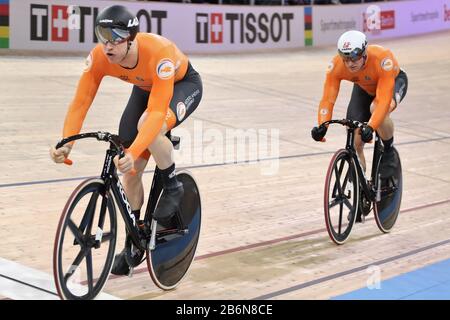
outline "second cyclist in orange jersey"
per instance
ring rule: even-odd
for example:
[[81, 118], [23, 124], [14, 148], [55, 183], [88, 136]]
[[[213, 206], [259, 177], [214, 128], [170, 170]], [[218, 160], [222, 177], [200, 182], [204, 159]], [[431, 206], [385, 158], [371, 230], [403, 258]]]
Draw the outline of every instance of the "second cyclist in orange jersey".
[[[198, 107], [203, 91], [200, 75], [195, 71], [188, 59], [170, 40], [158, 35], [138, 32], [139, 20], [123, 6], [115, 5], [101, 11], [96, 19], [95, 32], [100, 44], [93, 49], [87, 58], [85, 68], [81, 76], [75, 96], [68, 109], [63, 130], [63, 138], [79, 133], [102, 80], [106, 76], [118, 78], [133, 85], [133, 89], [127, 105], [121, 117], [119, 128], [119, 136], [127, 150], [123, 158], [114, 160], [118, 169], [123, 173], [123, 185], [134, 215], [138, 221], [144, 198], [142, 175], [151, 153], [161, 173], [164, 189], [153, 216], [158, 223], [167, 227], [179, 206], [184, 193], [183, 184], [179, 182], [175, 173], [175, 164], [172, 157], [173, 146], [166, 133], [184, 121]], [[52, 159], [58, 163], [66, 162], [73, 145], [67, 144], [56, 151], [53, 147], [50, 151]], [[117, 274], [125, 274], [129, 272], [124, 250], [115, 260], [112, 273]]]
[[363, 66], [355, 72], [345, 66], [343, 59], [338, 55], [334, 57], [332, 61], [328, 67], [324, 89], [324, 93], [320, 104], [319, 123], [327, 121], [331, 119], [333, 109], [340, 87], [340, 82], [343, 80], [351, 81], [357, 85], [369, 95], [374, 97], [375, 108], [370, 119], [368, 124], [375, 130], [380, 126], [389, 111], [393, 97], [395, 79], [398, 75], [400, 71], [397, 61], [389, 50], [377, 45], [369, 45], [367, 48], [367, 56]]
[[[396, 154], [392, 151], [394, 127], [389, 115], [397, 106], [406, 94], [408, 80], [405, 72], [400, 68], [398, 63], [391, 51], [378, 45], [367, 45], [366, 35], [358, 31], [348, 31], [341, 36], [338, 41], [338, 53], [331, 61], [327, 70], [323, 93], [318, 110], [318, 121], [319, 125], [331, 119], [335, 102], [337, 98], [342, 80], [346, 80], [354, 83], [351, 99], [348, 106], [346, 118], [368, 123], [355, 135], [355, 147], [365, 170], [365, 159], [363, 151], [364, 143], [372, 140], [373, 131], [377, 131], [383, 142], [385, 153], [382, 165], [385, 167], [383, 171], [385, 175], [391, 174], [395, 168], [392, 166], [395, 162], [393, 158]], [[315, 127], [312, 131], [313, 138], [318, 141], [323, 140], [326, 133], [326, 127]]]

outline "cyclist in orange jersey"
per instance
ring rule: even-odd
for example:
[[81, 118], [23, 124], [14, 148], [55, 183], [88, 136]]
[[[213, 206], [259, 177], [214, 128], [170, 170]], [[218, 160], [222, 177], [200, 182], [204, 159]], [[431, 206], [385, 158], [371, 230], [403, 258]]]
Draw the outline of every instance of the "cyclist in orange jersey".
[[[138, 33], [139, 20], [123, 6], [116, 5], [105, 8], [98, 14], [95, 24], [95, 33], [100, 43], [89, 53], [84, 71], [79, 82], [75, 97], [69, 107], [64, 124], [63, 138], [80, 133], [83, 122], [95, 96], [103, 76], [112, 76], [134, 85], [130, 98], [121, 118], [119, 129], [119, 135], [128, 151], [122, 159], [114, 158], [115, 163], [119, 171], [123, 173], [123, 185], [134, 215], [138, 221], [144, 198], [142, 175], [151, 153], [162, 174], [164, 190], [153, 216], [162, 226], [168, 226], [174, 213], [178, 210], [184, 192], [183, 185], [177, 179], [175, 172], [175, 164], [172, 156], [173, 146], [166, 133], [181, 123], [197, 108], [202, 96], [202, 82], [200, 76], [191, 65], [187, 57], [169, 40], [161, 36], [149, 33]], [[52, 159], [58, 163], [65, 162], [74, 144], [70, 143], [56, 150], [52, 148], [50, 152]], [[129, 269], [125, 259], [125, 250], [115, 260], [112, 272], [116, 274], [127, 274]]]
[[[352, 94], [347, 111], [347, 118], [368, 123], [360, 130], [358, 129], [355, 135], [355, 147], [365, 172], [366, 166], [363, 150], [364, 144], [371, 141], [373, 137], [373, 131], [377, 131], [381, 138], [384, 146], [384, 154], [382, 164], [382, 179], [392, 176], [395, 169], [395, 153], [392, 148], [393, 142], [394, 126], [390, 114], [398, 105], [406, 95], [408, 82], [407, 75], [399, 66], [391, 51], [378, 45], [367, 45], [367, 37], [360, 31], [346, 31], [338, 40], [338, 53], [329, 64], [322, 98], [318, 110], [318, 121], [319, 125], [331, 119], [334, 105], [338, 95], [341, 81], [346, 80], [354, 83]], [[327, 127], [314, 127], [311, 132], [312, 137], [317, 141], [324, 141]]]

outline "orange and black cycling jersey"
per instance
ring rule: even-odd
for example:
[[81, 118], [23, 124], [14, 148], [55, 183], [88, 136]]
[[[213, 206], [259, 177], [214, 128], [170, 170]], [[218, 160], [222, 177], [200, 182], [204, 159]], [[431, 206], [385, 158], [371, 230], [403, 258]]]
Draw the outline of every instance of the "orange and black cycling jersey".
[[322, 99], [319, 106], [318, 117], [318, 123], [320, 124], [331, 119], [334, 105], [339, 92], [340, 84], [341, 80], [345, 80], [350, 81], [358, 85], [370, 95], [375, 97], [375, 108], [368, 123], [375, 131], [380, 126], [388, 112], [393, 95], [395, 83], [395, 79], [399, 72], [399, 67], [397, 61], [390, 50], [377, 45], [369, 45], [367, 49], [367, 57], [364, 66], [360, 71], [353, 73], [348, 70], [340, 56], [336, 55], [328, 66]]
[[86, 62], [86, 67], [80, 79], [75, 96], [69, 107], [64, 124], [63, 137], [80, 133], [83, 122], [96, 94], [101, 81], [104, 76], [112, 76], [135, 85], [144, 90], [151, 91], [146, 109], [149, 113], [136, 138], [128, 150], [136, 160], [148, 147], [160, 131], [164, 123], [168, 109], [169, 104], [173, 94], [174, 83], [181, 80], [187, 71], [188, 59], [171, 41], [158, 35], [146, 33], [138, 33], [136, 39], [138, 46], [138, 62], [134, 68], [125, 68], [117, 64], [110, 63], [105, 55], [102, 44], [98, 44], [91, 52]]

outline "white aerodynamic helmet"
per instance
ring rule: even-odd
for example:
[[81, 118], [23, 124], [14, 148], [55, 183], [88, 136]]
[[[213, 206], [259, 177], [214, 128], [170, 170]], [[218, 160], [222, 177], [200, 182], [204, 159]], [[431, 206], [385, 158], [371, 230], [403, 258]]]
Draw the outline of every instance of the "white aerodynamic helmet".
[[338, 52], [340, 56], [346, 59], [354, 60], [358, 60], [362, 56], [365, 54], [367, 46], [367, 39], [364, 33], [355, 30], [351, 30], [346, 32], [341, 35], [338, 41], [337, 46]]

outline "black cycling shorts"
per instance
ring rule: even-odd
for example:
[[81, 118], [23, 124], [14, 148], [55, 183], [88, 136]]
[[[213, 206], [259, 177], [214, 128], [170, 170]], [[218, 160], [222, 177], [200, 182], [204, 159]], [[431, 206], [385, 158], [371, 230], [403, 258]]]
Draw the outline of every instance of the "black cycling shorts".
[[[370, 95], [358, 85], [354, 84], [350, 101], [348, 106], [346, 118], [362, 122], [368, 122], [371, 116], [370, 107], [375, 97]], [[395, 80], [395, 87], [393, 97], [398, 105], [402, 101], [405, 96], [407, 92], [408, 84], [408, 79], [406, 73], [401, 69]]]
[[[169, 107], [176, 117], [176, 122], [175, 127], [184, 121], [198, 106], [202, 96], [203, 91], [201, 78], [189, 62], [187, 71], [183, 79], [174, 84], [174, 89], [172, 98], [170, 102]], [[134, 141], [138, 133], [137, 127], [139, 119], [147, 109], [150, 92], [144, 90], [136, 86], [134, 86], [129, 100], [120, 120], [119, 131], [119, 137], [127, 149]]]

